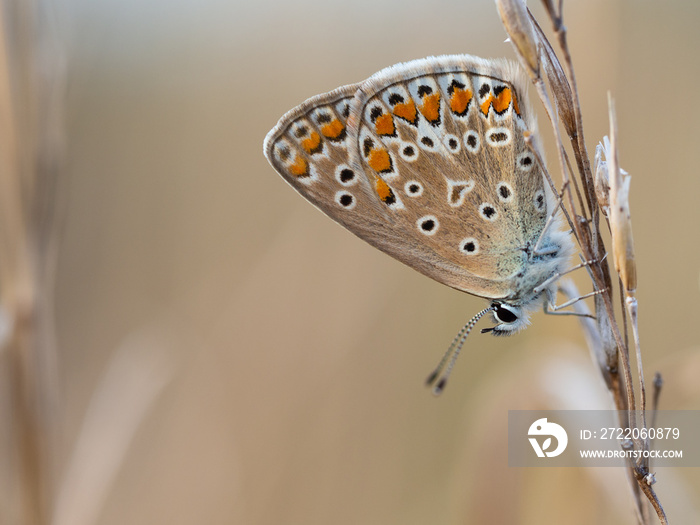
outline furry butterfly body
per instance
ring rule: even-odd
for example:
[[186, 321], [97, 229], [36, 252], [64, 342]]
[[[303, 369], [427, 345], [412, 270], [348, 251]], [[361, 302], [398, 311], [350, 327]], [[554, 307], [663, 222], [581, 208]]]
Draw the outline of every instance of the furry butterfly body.
[[539, 159], [535, 122], [525, 96], [527, 81], [518, 66], [505, 60], [486, 60], [464, 54], [421, 59], [392, 66], [359, 83], [311, 98], [282, 117], [265, 139], [264, 153], [277, 172], [304, 197], [337, 222], [372, 245], [439, 282], [490, 301], [490, 306], [473, 319], [492, 311], [497, 325], [489, 331], [496, 335], [514, 333], [527, 325], [531, 309], [553, 301], [556, 277], [565, 271], [574, 246], [553, 212], [557, 202], [545, 182]]

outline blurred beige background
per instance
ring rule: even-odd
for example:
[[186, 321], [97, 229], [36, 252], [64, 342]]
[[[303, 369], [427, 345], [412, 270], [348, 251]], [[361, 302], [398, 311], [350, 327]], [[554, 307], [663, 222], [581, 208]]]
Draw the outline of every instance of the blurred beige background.
[[[509, 340], [473, 334], [442, 398], [433, 398], [422, 383], [456, 332], [485, 303], [433, 282], [375, 250], [324, 217], [287, 186], [262, 157], [262, 138], [284, 112], [311, 96], [362, 79], [395, 62], [444, 53], [469, 53], [486, 57], [513, 56], [492, 1], [409, 2], [396, 0], [262, 2], [209, 0], [103, 1], [65, 0], [59, 4], [67, 44], [68, 72], [66, 205], [57, 278], [57, 320], [62, 417], [61, 462], [66, 469], [92, 400], [118, 355], [142, 359], [153, 373], [145, 382], [169, 379], [135, 432], [95, 522], [102, 524], [382, 524], [519, 523], [634, 524], [624, 474], [616, 469], [508, 469], [506, 452], [506, 410], [524, 408], [605, 408], [608, 402], [575, 320], [535, 316], [532, 328]], [[606, 91], [614, 94], [619, 114], [621, 164], [632, 176], [632, 207], [638, 263], [641, 330], [647, 376], [659, 369], [666, 380], [661, 406], [668, 409], [700, 409], [698, 322], [700, 305], [700, 182], [697, 159], [700, 110], [697, 100], [700, 3], [688, 1], [595, 1], [566, 1], [565, 15], [579, 80], [589, 152], [607, 131]], [[692, 523], [699, 515], [697, 469], [657, 469], [657, 490], [673, 523]], [[126, 375], [99, 405], [109, 421], [120, 421], [130, 392], [139, 391]]]

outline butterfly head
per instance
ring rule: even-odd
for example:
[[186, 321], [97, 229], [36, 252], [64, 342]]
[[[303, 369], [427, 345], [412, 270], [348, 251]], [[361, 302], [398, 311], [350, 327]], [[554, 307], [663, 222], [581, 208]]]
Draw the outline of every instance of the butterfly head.
[[493, 302], [490, 307], [497, 326], [482, 329], [481, 333], [490, 333], [495, 336], [505, 336], [514, 334], [528, 326], [530, 322], [529, 317], [529, 313], [522, 307], [500, 302]]

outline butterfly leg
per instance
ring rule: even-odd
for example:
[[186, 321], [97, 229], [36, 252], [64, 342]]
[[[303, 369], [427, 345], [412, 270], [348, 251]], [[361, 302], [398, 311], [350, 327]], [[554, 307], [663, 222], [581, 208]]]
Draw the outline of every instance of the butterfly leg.
[[571, 299], [560, 305], [556, 305], [555, 302], [554, 294], [548, 294], [548, 299], [544, 303], [544, 313], [550, 315], [571, 315], [596, 319], [593, 315], [569, 311], [559, 311], [581, 300], [603, 293], [605, 290], [596, 290], [587, 294]]
[[597, 260], [592, 260], [588, 261], [585, 261], [561, 273], [557, 272], [535, 288], [533, 292], [538, 293], [542, 291], [547, 289], [550, 285], [558, 280], [563, 276], [568, 274], [578, 269], [589, 266], [597, 262]]
[[[535, 288], [535, 291], [539, 292], [543, 290], [545, 291], [547, 298], [543, 305], [545, 313], [549, 315], [576, 315], [582, 317], [587, 317], [595, 319], [595, 316], [588, 314], [581, 314], [574, 312], [563, 312], [559, 311], [583, 299], [601, 294], [605, 290], [594, 290], [593, 292], [574, 298], [560, 305], [556, 305], [556, 293], [546, 286], [548, 286], [563, 276], [576, 270], [585, 267], [592, 279], [593, 277], [590, 267], [594, 263], [598, 262], [602, 263], [607, 257], [607, 253], [599, 260], [595, 260], [585, 261], [579, 253], [582, 262], [562, 273], [557, 273]], [[568, 294], [560, 287], [557, 289], [568, 296]]]
[[550, 310], [548, 307], [550, 303], [546, 302], [543, 305], [543, 311], [546, 315], [559, 316], [570, 316], [585, 317], [595, 319], [595, 316], [588, 314], [584, 314], [571, 311], [560, 311]]

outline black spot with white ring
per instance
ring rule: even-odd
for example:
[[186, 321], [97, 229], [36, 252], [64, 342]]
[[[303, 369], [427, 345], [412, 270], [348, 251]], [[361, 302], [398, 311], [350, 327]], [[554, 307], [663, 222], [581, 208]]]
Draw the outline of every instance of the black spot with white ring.
[[432, 215], [427, 215], [418, 219], [416, 223], [420, 232], [424, 234], [429, 236], [434, 235], [437, 231], [439, 227], [439, 223], [436, 217]]
[[474, 237], [464, 238], [460, 243], [459, 248], [461, 252], [467, 255], [475, 255], [479, 253], [479, 246], [478, 242]]
[[422, 195], [424, 190], [423, 186], [420, 182], [413, 180], [406, 182], [404, 189], [407, 196], [412, 197], [418, 197]]
[[346, 191], [342, 190], [335, 193], [335, 202], [345, 209], [353, 209], [356, 204], [356, 200], [354, 196], [350, 193]]
[[353, 185], [357, 183], [358, 178], [355, 172], [346, 165], [341, 165], [336, 168], [335, 175], [336, 180], [342, 185], [348, 187]]
[[479, 208], [479, 213], [482, 218], [488, 221], [492, 221], [496, 220], [498, 216], [498, 212], [495, 207], [491, 204], [487, 203], [482, 203]]
[[465, 133], [464, 137], [464, 141], [465, 147], [470, 153], [478, 153], [480, 145], [479, 135], [475, 130], [470, 130]]
[[524, 151], [517, 156], [516, 161], [516, 165], [518, 169], [524, 172], [529, 172], [532, 168], [534, 164], [534, 158], [533, 154], [529, 151]]
[[430, 134], [426, 135], [419, 135], [417, 139], [416, 144], [421, 150], [432, 152], [436, 152], [440, 146], [440, 140], [437, 136]]
[[498, 127], [489, 129], [486, 133], [486, 140], [488, 144], [494, 147], [499, 147], [507, 145], [511, 143], [511, 139], [512, 137], [511, 132], [508, 128], [502, 127]]
[[417, 148], [413, 143], [405, 142], [400, 145], [399, 153], [402, 159], [408, 162], [414, 162], [418, 157], [418, 152]]
[[497, 189], [497, 194], [500, 201], [506, 203], [512, 201], [514, 193], [512, 188], [509, 183], [503, 182], [499, 182]]
[[455, 136], [451, 134], [447, 134], [443, 140], [444, 145], [451, 153], [455, 154], [459, 152], [460, 148], [460, 143], [459, 139]]

